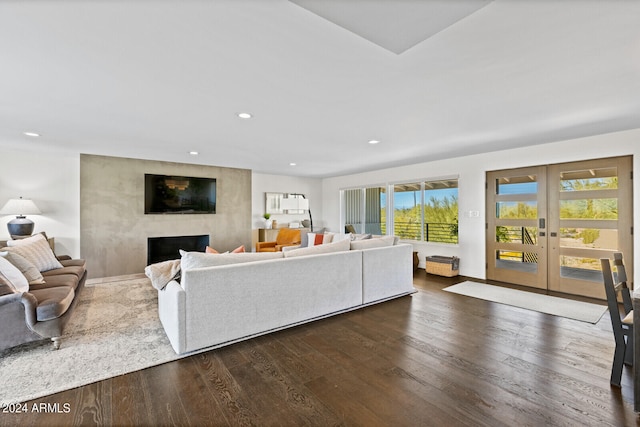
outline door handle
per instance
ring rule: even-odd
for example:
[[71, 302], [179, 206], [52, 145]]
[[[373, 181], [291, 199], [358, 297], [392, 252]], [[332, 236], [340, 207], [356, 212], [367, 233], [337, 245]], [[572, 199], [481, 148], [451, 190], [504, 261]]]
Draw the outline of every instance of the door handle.
[[539, 218], [539, 228], [541, 229], [545, 229], [545, 218]]

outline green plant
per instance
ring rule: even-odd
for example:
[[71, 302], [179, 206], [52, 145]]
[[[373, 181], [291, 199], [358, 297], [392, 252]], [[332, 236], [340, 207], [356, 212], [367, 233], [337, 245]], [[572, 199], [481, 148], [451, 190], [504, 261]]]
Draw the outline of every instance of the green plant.
[[263, 214], [264, 219], [266, 220], [270, 219], [271, 214], [267, 213], [264, 213], [266, 214]]

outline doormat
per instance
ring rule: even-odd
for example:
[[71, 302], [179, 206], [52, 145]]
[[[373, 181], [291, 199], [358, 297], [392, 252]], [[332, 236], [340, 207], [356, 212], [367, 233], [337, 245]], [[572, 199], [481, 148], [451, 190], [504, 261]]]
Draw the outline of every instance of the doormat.
[[470, 281], [466, 281], [461, 283], [447, 287], [445, 291], [512, 306], [543, 313], [567, 318], [594, 324], [598, 322], [607, 309], [606, 305], [595, 304], [530, 292]]

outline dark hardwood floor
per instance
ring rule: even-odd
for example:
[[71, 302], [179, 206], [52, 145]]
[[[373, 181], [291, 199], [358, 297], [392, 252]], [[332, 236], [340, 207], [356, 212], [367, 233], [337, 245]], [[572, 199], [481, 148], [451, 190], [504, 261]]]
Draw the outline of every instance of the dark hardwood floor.
[[608, 312], [594, 325], [443, 292], [442, 288], [465, 279], [428, 276], [421, 269], [415, 276], [416, 294], [219, 349], [28, 402], [29, 408], [35, 403], [50, 411], [58, 407], [60, 413], [0, 414], [0, 426], [62, 425], [182, 425], [186, 426], [235, 425], [462, 426], [637, 426], [638, 418], [633, 411], [631, 370], [625, 367], [622, 390], [608, 386], [614, 345]]

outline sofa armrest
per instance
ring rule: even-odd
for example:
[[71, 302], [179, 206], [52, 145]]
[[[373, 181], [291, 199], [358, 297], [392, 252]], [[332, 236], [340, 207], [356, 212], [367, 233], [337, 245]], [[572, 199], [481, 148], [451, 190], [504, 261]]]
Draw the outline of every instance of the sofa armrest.
[[22, 298], [22, 293], [18, 292], [13, 292], [15, 293], [11, 293], [4, 295], [0, 296], [0, 308], [5, 305], [11, 304], [17, 302], [21, 302]]
[[[20, 311], [24, 310], [24, 314], [26, 323], [31, 326], [37, 322], [36, 312], [37, 300], [34, 295], [27, 292], [18, 292], [10, 294], [4, 295], [0, 297], [0, 310], [4, 309], [3, 307], [15, 304], [20, 304], [25, 307]], [[15, 307], [9, 310], [18, 310]]]
[[28, 325], [32, 326], [37, 323], [37, 316], [36, 311], [38, 302], [35, 296], [30, 293], [26, 292], [22, 294], [21, 301], [25, 308], [25, 318]]
[[176, 353], [183, 353], [186, 349], [186, 293], [179, 283], [172, 279], [163, 289], [158, 291], [158, 311], [159, 317], [171, 344]]

